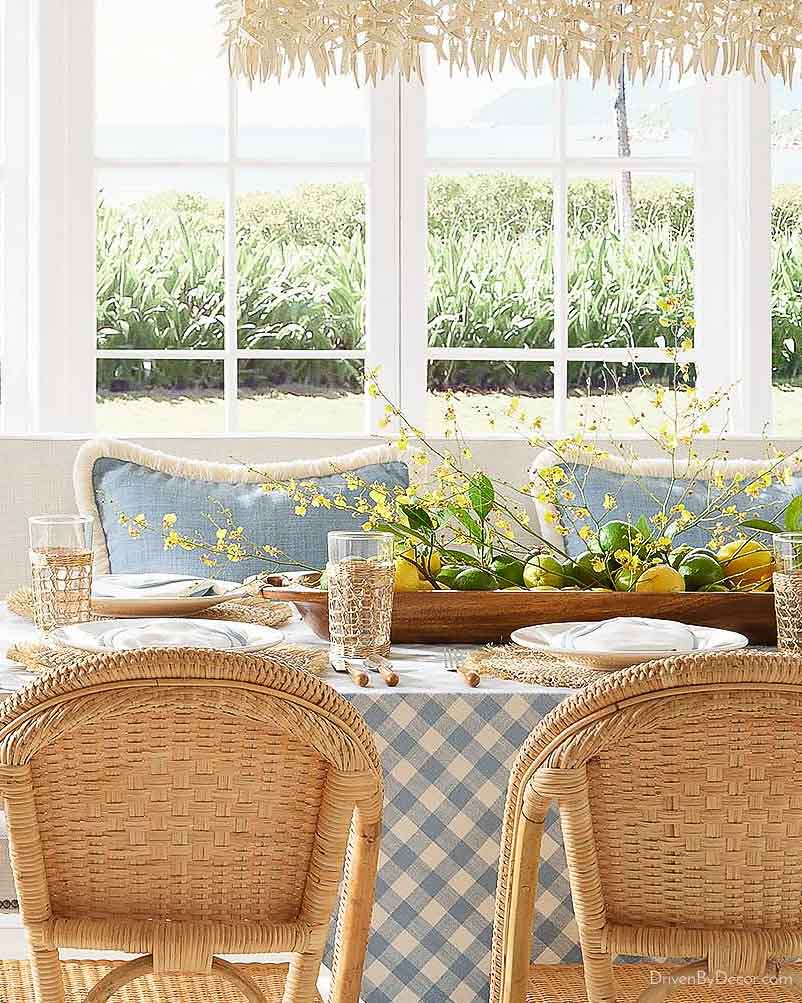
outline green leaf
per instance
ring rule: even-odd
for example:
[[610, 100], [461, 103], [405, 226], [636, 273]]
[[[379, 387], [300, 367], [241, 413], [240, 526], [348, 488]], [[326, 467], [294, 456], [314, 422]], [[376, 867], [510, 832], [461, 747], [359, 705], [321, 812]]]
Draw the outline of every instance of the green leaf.
[[401, 510], [406, 516], [409, 522], [410, 527], [417, 530], [427, 532], [433, 531], [435, 527], [431, 518], [426, 510], [420, 506], [400, 505]]
[[463, 564], [475, 566], [479, 565], [478, 559], [473, 555], [464, 552], [451, 549], [444, 549], [439, 551], [444, 564], [454, 564], [459, 565]]
[[740, 527], [752, 529], [759, 531], [773, 534], [783, 532], [783, 529], [775, 523], [760, 519], [749, 519], [740, 523]]
[[450, 514], [461, 523], [468, 532], [471, 539], [480, 546], [483, 541], [484, 534], [481, 525], [466, 511], [457, 506], [448, 505], [447, 509]]
[[651, 539], [651, 529], [648, 521], [645, 516], [642, 515], [637, 521], [635, 525], [636, 529], [644, 541]]
[[472, 507], [481, 520], [484, 521], [493, 509], [495, 501], [495, 494], [492, 482], [486, 475], [479, 473], [472, 478], [469, 485], [468, 494]]
[[786, 530], [790, 532], [796, 532], [802, 530], [802, 496], [797, 496], [790, 502], [785, 511], [784, 516], [784, 525]]

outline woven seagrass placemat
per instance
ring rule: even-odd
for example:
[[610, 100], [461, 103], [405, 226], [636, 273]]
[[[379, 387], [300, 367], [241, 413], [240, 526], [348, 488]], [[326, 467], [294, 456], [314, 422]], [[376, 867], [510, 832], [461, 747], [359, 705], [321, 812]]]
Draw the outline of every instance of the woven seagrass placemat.
[[[7, 657], [34, 672], [44, 672], [54, 669], [68, 668], [81, 661], [91, 657], [91, 652], [39, 642], [26, 642], [13, 645], [8, 649]], [[328, 656], [326, 650], [300, 645], [283, 644], [264, 650], [264, 656], [285, 669], [298, 669], [318, 674], [322, 674], [328, 671]]]
[[[243, 622], [269, 627], [278, 627], [288, 622], [292, 615], [292, 609], [288, 603], [256, 597], [223, 603], [187, 617], [196, 618]], [[33, 596], [31, 587], [24, 587], [11, 591], [6, 598], [6, 602], [10, 611], [29, 620], [33, 620]], [[93, 620], [102, 620], [111, 618], [96, 615]]]
[[514, 644], [482, 648], [470, 653], [462, 663], [464, 668], [472, 669], [482, 676], [488, 676], [548, 687], [581, 688], [599, 679], [604, 673], [562, 659], [555, 656], [530, 650]]

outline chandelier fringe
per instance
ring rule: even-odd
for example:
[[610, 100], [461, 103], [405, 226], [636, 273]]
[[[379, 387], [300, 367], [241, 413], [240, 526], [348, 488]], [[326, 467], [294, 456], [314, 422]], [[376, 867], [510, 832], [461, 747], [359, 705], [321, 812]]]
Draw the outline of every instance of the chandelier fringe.
[[790, 84], [802, 67], [802, 0], [635, 0], [626, 4], [613, 0], [379, 0], [218, 0], [231, 72], [253, 82], [311, 71], [323, 80], [332, 75], [351, 75], [361, 82], [373, 83], [399, 69], [408, 80], [422, 78], [423, 53], [428, 49], [454, 70], [489, 75], [511, 64], [527, 77], [547, 73], [571, 78], [586, 73], [594, 80], [617, 78], [623, 62], [631, 79], [692, 73], [705, 77], [738, 71], [753, 77], [777, 76]]

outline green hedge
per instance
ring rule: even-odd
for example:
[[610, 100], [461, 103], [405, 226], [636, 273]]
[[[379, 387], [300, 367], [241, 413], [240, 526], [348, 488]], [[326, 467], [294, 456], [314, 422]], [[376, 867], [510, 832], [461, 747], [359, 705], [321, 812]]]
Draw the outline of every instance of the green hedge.
[[[552, 344], [553, 308], [552, 188], [547, 179], [502, 175], [431, 178], [429, 186], [429, 343], [442, 347], [547, 348]], [[352, 349], [362, 346], [365, 277], [363, 188], [355, 184], [305, 185], [285, 195], [255, 194], [238, 200], [237, 230], [240, 264], [238, 337], [241, 348]], [[223, 204], [195, 195], [165, 194], [125, 208], [98, 208], [98, 346], [102, 348], [222, 348], [224, 335]], [[568, 185], [569, 337], [571, 346], [653, 346], [659, 330], [655, 304], [669, 276], [690, 300], [692, 288], [693, 195], [691, 186], [652, 181], [633, 186], [633, 231], [625, 242], [616, 238], [614, 192], [608, 181], [582, 180]], [[775, 244], [773, 339], [776, 377], [790, 380], [802, 376], [802, 358], [796, 348], [802, 334], [802, 187], [776, 188], [773, 221]], [[98, 368], [99, 391], [221, 386], [222, 368], [216, 363], [102, 361]], [[522, 390], [542, 390], [551, 380], [546, 366], [454, 362], [433, 364], [430, 374], [434, 386], [510, 386]], [[243, 364], [241, 374], [246, 387], [339, 385], [354, 390], [360, 380], [355, 366], [291, 361]], [[595, 378], [600, 367], [570, 367], [573, 386]]]

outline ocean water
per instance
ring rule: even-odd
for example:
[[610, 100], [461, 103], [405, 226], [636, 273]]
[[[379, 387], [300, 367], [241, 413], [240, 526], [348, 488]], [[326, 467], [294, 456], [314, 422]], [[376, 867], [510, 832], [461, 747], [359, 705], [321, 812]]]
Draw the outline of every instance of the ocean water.
[[[127, 204], [157, 192], [177, 190], [222, 198], [225, 182], [224, 169], [193, 167], [191, 163], [223, 159], [225, 147], [224, 130], [201, 126], [189, 126], [178, 129], [105, 129], [98, 134], [97, 155], [103, 159], [188, 160], [188, 166], [163, 168], [105, 167], [99, 171], [98, 182], [109, 204]], [[369, 146], [367, 130], [354, 126], [345, 128], [243, 129], [239, 138], [239, 155], [246, 158], [260, 158], [282, 162], [279, 167], [245, 167], [238, 174], [238, 187], [242, 193], [262, 191], [287, 192], [300, 184], [363, 180], [367, 178]], [[542, 159], [552, 155], [552, 133], [549, 126], [535, 125], [481, 125], [428, 129], [427, 154], [430, 158], [469, 158], [487, 160], [486, 170], [493, 171], [493, 161], [526, 157]], [[605, 157], [616, 155], [616, 138], [611, 127], [583, 125], [568, 130], [568, 151], [571, 156], [597, 159], [602, 170]], [[647, 158], [692, 156], [693, 138], [690, 131], [675, 130], [668, 139], [646, 134], [633, 136], [632, 154]], [[774, 183], [802, 183], [802, 149], [785, 149], [773, 153]], [[686, 182], [691, 180], [689, 172], [653, 172], [658, 176]], [[303, 165], [322, 161], [334, 166], [324, 168]], [[587, 169], [576, 177], [593, 174]]]

